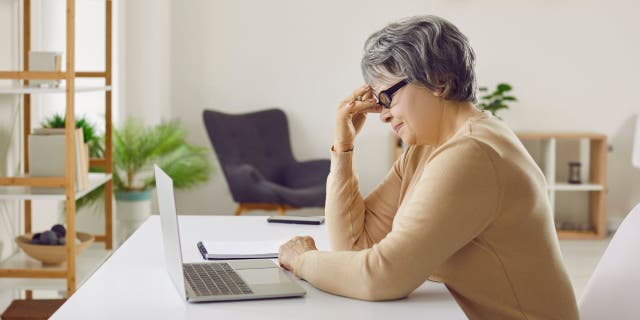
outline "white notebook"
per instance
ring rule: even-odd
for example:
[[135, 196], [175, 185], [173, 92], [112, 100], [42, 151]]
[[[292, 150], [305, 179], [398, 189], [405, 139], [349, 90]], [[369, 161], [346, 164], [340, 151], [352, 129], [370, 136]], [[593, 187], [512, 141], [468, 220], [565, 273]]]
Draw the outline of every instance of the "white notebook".
[[201, 241], [196, 244], [204, 259], [211, 260], [247, 259], [257, 259], [261, 258], [265, 259], [272, 258], [278, 258], [279, 247], [289, 240], [264, 240], [260, 241]]

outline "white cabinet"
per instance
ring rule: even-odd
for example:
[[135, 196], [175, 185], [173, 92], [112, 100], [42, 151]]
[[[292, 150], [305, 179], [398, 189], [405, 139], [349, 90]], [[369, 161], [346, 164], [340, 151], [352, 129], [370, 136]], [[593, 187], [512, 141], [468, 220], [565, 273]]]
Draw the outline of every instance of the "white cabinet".
[[[518, 132], [518, 136], [543, 171], [546, 178], [549, 198], [559, 238], [564, 239], [590, 239], [603, 238], [606, 234], [606, 223], [605, 214], [606, 194], [607, 140], [605, 135], [594, 133], [535, 132]], [[584, 207], [582, 223], [563, 221], [562, 211], [572, 207], [580, 210]], [[569, 183], [569, 161], [578, 161], [581, 165], [580, 183]]]

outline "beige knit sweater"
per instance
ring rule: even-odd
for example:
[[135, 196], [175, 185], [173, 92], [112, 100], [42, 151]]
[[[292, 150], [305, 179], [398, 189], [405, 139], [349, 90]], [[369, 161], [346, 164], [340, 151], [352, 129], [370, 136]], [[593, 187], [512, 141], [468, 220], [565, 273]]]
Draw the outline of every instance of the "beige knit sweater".
[[485, 112], [468, 120], [453, 136], [440, 146], [410, 146], [374, 191], [364, 198], [360, 195], [357, 176], [353, 168], [353, 152], [332, 152], [331, 169], [327, 183], [326, 215], [332, 252], [308, 251], [293, 264], [295, 274], [320, 289], [334, 294], [365, 300], [385, 300], [405, 297], [428, 279], [444, 283], [468, 317], [472, 319], [578, 319], [575, 297], [562, 260], [548, 201], [544, 176], [516, 136], [504, 123]]

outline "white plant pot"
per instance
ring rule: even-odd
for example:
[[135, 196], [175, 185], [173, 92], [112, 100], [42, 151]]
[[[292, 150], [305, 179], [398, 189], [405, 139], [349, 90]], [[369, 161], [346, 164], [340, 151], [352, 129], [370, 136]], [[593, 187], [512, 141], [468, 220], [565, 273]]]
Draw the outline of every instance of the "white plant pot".
[[116, 193], [116, 200], [116, 242], [118, 246], [125, 242], [142, 224], [151, 214], [151, 191], [150, 190], [143, 192], [139, 192], [138, 195], [133, 195], [129, 192], [125, 193]]

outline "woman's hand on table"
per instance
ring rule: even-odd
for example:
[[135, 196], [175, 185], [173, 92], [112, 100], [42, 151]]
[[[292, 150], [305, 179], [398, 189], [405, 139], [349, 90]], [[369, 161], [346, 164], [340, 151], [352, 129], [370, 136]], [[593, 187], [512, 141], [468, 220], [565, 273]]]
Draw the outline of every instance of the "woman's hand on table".
[[299, 256], [308, 251], [317, 250], [314, 239], [309, 236], [299, 236], [295, 237], [282, 245], [279, 249], [279, 262], [282, 267], [288, 270], [293, 271], [293, 266], [296, 260]]

